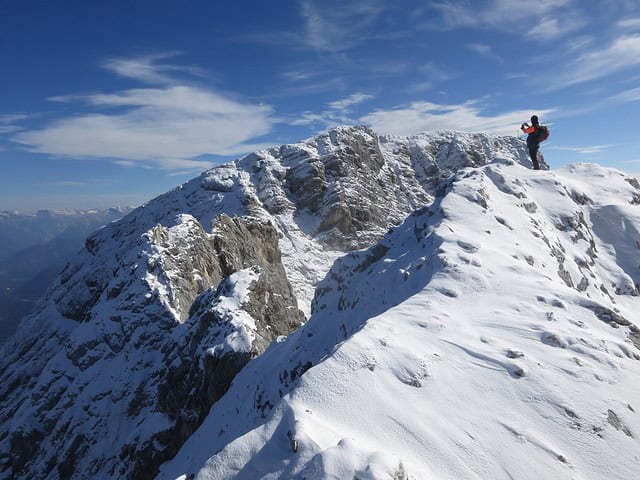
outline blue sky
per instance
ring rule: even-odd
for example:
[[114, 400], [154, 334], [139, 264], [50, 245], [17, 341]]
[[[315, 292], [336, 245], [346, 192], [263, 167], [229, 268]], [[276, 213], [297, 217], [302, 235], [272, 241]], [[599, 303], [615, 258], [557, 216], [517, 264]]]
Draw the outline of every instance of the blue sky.
[[595, 162], [632, 172], [640, 172], [640, 136], [637, 125], [640, 114], [640, 0], [597, 1], [543, 0], [528, 2], [505, 0], [449, 1], [326, 0], [181, 2], [159, 1], [118, 1], [14, 2], [0, 0], [0, 210], [31, 210], [41, 208], [84, 208], [141, 203], [183, 182], [212, 165], [262, 147], [300, 140], [337, 124], [368, 124], [380, 133], [407, 135], [425, 130], [450, 129], [517, 135], [519, 125], [535, 112], [551, 129], [551, 137], [542, 149], [552, 168], [575, 162]]

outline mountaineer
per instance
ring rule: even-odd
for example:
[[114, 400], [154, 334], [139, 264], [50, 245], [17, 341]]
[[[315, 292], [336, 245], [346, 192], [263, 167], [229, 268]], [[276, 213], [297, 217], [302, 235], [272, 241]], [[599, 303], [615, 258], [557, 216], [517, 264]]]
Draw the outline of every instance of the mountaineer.
[[532, 162], [535, 170], [540, 170], [540, 165], [538, 157], [539, 144], [550, 136], [548, 127], [540, 125], [537, 115], [533, 115], [531, 118], [532, 125], [530, 127], [526, 122], [521, 125], [521, 130], [528, 135], [527, 140], [527, 145]]

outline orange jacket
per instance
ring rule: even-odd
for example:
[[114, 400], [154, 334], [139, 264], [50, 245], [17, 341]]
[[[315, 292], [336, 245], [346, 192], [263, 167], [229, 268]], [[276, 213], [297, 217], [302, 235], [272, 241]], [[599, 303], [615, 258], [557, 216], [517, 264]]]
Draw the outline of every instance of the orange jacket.
[[524, 133], [529, 134], [534, 133], [536, 129], [533, 125], [526, 128], [525, 128], [524, 124], [521, 128]]

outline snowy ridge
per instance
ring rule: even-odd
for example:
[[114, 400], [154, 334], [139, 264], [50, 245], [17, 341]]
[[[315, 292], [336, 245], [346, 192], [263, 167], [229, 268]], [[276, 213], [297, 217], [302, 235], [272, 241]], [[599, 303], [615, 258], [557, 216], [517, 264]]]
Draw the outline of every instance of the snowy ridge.
[[[366, 127], [340, 127], [299, 143], [260, 151], [206, 172], [93, 234], [31, 317], [27, 319], [0, 355], [0, 477], [67, 478], [154, 478], [162, 464], [181, 452], [160, 474], [163, 478], [196, 472], [217, 451], [201, 478], [323, 478], [327, 476], [369, 478], [423, 478], [429, 472], [459, 472], [462, 479], [481, 464], [457, 471], [460, 451], [439, 446], [429, 431], [414, 428], [393, 399], [419, 395], [406, 414], [433, 407], [418, 397], [440, 378], [458, 379], [459, 385], [446, 382], [435, 396], [432, 420], [453, 446], [463, 442], [447, 429], [448, 387], [467, 399], [495, 379], [472, 372], [478, 364], [491, 367], [512, 399], [556, 380], [547, 374], [529, 390], [522, 387], [538, 377], [537, 363], [567, 370], [555, 356], [581, 348], [589, 353], [575, 355], [599, 383], [596, 398], [611, 400], [603, 426], [600, 406], [574, 410], [585, 433], [587, 423], [608, 439], [609, 426], [633, 443], [639, 425], [622, 404], [635, 371], [638, 336], [631, 313], [637, 301], [637, 239], [640, 184], [621, 173], [586, 165], [560, 172], [530, 172], [525, 143], [514, 138], [452, 132], [426, 133], [407, 138], [380, 137]], [[303, 392], [326, 428], [322, 431], [292, 404]], [[516, 468], [495, 459], [496, 451], [487, 448], [481, 461], [492, 473]], [[420, 440], [416, 448], [401, 434], [389, 437], [408, 452], [388, 450], [384, 428]], [[487, 410], [458, 405], [470, 425]], [[571, 442], [561, 441], [557, 451], [577, 470], [582, 456], [559, 452]], [[500, 430], [487, 419], [488, 436], [471, 433], [489, 444]], [[518, 330], [505, 317], [520, 318], [538, 312]], [[510, 403], [489, 395], [484, 399], [523, 414]], [[387, 330], [384, 337], [367, 336], [376, 324]], [[451, 359], [453, 367], [437, 360], [436, 354]], [[553, 394], [564, 400], [566, 383]], [[515, 458], [529, 450], [509, 448]], [[304, 315], [312, 319], [297, 331]], [[477, 344], [477, 332], [490, 341]], [[629, 459], [613, 455], [627, 468]], [[373, 427], [370, 418], [387, 419]], [[607, 226], [621, 224], [622, 234]], [[620, 387], [606, 387], [612, 377]]]
[[461, 170], [431, 206], [415, 213], [372, 248], [339, 259], [318, 289], [312, 317], [302, 328], [249, 364], [173, 461], [163, 465], [159, 478], [170, 479], [193, 473], [200, 479], [313, 478], [403, 479], [636, 478], [640, 473], [637, 451], [640, 429], [640, 334], [632, 321], [640, 303], [637, 287], [640, 280], [638, 182], [622, 173], [590, 165], [575, 165], [556, 172], [532, 172], [504, 160], [482, 168]]

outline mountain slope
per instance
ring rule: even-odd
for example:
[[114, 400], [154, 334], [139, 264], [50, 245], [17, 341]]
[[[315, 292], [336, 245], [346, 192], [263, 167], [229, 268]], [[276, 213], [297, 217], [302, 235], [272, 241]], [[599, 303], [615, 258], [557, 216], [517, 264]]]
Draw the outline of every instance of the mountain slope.
[[[300, 143], [262, 151], [211, 170], [140, 208], [88, 238], [83, 251], [70, 262], [44, 300], [3, 349], [0, 360], [0, 475], [60, 478], [153, 478], [161, 464], [171, 458], [204, 420], [213, 404], [223, 399], [236, 374], [274, 340], [292, 333], [309, 313], [316, 288], [335, 260], [346, 252], [375, 244], [391, 226], [400, 223], [413, 211], [441, 197], [451, 174], [464, 167], [478, 167], [494, 161], [529, 164], [524, 143], [514, 138], [450, 132], [423, 134], [408, 138], [380, 137], [365, 127], [341, 127]], [[309, 367], [308, 359], [289, 369], [287, 375], [296, 379]], [[383, 311], [379, 305], [370, 312], [363, 310], [349, 321], [362, 321]], [[256, 401], [265, 415], [277, 399], [261, 400], [259, 393]], [[372, 251], [372, 265], [387, 255], [381, 248]], [[407, 290], [397, 284], [404, 296], [419, 290]], [[437, 271], [437, 260], [424, 271]]]
[[302, 328], [249, 364], [236, 378], [233, 385], [173, 460], [162, 467], [159, 478], [171, 479], [194, 473], [201, 479], [312, 478], [459, 478], [536, 478], [626, 479], [639, 477], [638, 438], [640, 434], [640, 333], [632, 321], [640, 304], [637, 285], [640, 281], [638, 182], [621, 173], [592, 165], [576, 165], [554, 172], [532, 172], [505, 160], [484, 167], [462, 170], [446, 186], [432, 205], [411, 215], [372, 248], [340, 258], [318, 288], [312, 317]]

